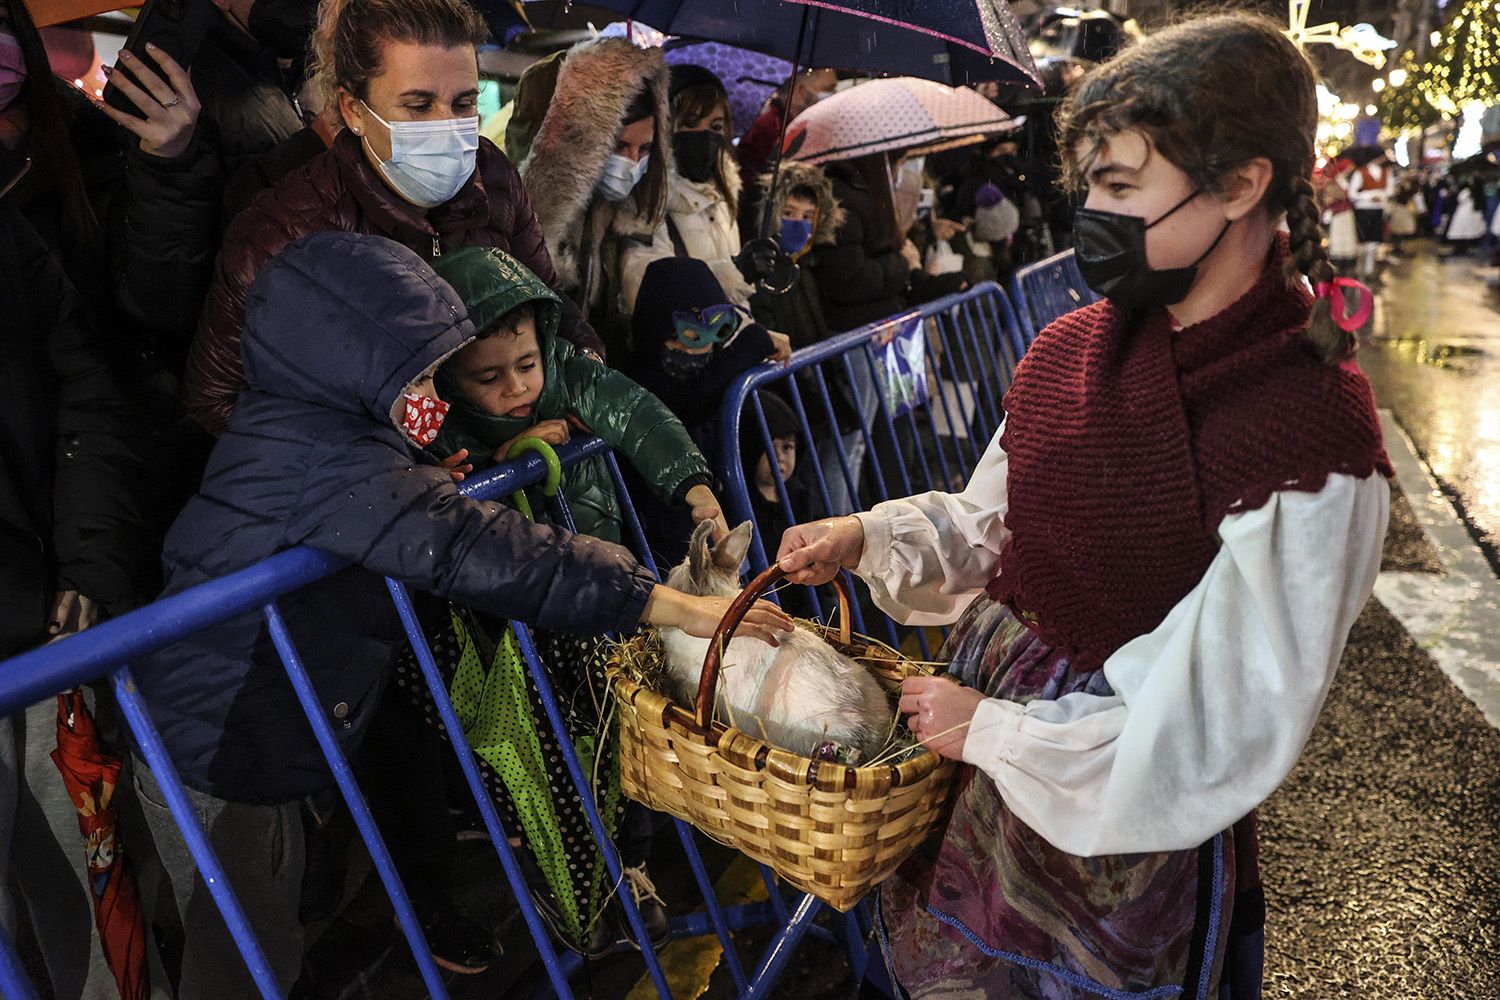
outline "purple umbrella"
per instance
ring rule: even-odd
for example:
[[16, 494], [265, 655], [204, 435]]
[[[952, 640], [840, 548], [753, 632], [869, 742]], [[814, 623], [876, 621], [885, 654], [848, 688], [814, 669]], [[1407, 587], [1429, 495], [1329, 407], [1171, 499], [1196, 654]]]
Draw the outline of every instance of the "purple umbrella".
[[688, 42], [668, 45], [665, 58], [670, 65], [686, 64], [699, 66], [712, 72], [724, 84], [729, 96], [734, 135], [743, 134], [758, 115], [770, 95], [790, 78], [793, 68], [790, 62], [765, 54], [717, 42]]

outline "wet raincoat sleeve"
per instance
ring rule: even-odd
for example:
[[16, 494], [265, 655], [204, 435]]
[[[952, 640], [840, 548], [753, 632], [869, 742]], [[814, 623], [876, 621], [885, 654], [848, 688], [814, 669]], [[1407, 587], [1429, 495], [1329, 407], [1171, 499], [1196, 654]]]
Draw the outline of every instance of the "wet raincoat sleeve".
[[1378, 572], [1389, 507], [1389, 486], [1379, 474], [1362, 479], [1335, 473], [1320, 493], [1280, 491], [1259, 509], [1226, 517], [1219, 528], [1223, 544], [1201, 581], [1152, 632], [1126, 643], [1105, 662], [1104, 673], [1115, 694], [1105, 697], [1080, 692], [1025, 704], [989, 698], [979, 704], [964, 747], [964, 758], [988, 774], [1015, 815], [1057, 848], [1081, 856], [1178, 850], [1197, 846], [1243, 817], [1281, 784], [1301, 753], [1329, 690], [1352, 624], [1369, 599]]
[[871, 511], [857, 514], [865, 533], [865, 548], [856, 572], [868, 583], [876, 606], [903, 624], [937, 625], [955, 622], [975, 596], [998, 574], [1000, 554], [1009, 535], [1003, 521], [1006, 510], [1007, 458], [999, 443], [1002, 428], [995, 435], [963, 492], [955, 494], [933, 492], [878, 504]]
[[660, 497], [669, 502], [679, 502], [693, 485], [711, 483], [712, 477], [706, 461], [681, 421], [654, 395], [622, 373], [576, 356], [564, 362], [564, 378], [570, 389], [572, 410], [588, 427], [624, 455]]
[[546, 525], [532, 524], [523, 515], [500, 504], [462, 498], [445, 469], [419, 464], [376, 439], [329, 447], [303, 480], [297, 515], [286, 529], [285, 544], [309, 544], [353, 561], [373, 571], [459, 603], [543, 627], [585, 636], [636, 627], [655, 581], [624, 547]]

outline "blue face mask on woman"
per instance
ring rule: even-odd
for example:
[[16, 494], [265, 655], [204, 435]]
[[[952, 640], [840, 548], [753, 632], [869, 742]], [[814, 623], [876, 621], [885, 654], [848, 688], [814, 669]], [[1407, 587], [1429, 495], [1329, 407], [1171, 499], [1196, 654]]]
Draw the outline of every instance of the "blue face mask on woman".
[[626, 198], [645, 175], [649, 162], [649, 155], [643, 157], [637, 162], [619, 154], [611, 154], [606, 160], [603, 173], [596, 185], [596, 192], [605, 200], [611, 202], [620, 202]]
[[392, 189], [408, 201], [420, 207], [431, 209], [454, 198], [474, 174], [479, 140], [479, 117], [471, 117], [425, 121], [387, 121], [361, 100], [371, 116], [389, 129], [391, 141], [391, 156], [379, 163], [379, 170]]
[[808, 245], [812, 237], [813, 225], [812, 221], [797, 219], [781, 219], [778, 237], [778, 241], [783, 251], [794, 256], [802, 252]]

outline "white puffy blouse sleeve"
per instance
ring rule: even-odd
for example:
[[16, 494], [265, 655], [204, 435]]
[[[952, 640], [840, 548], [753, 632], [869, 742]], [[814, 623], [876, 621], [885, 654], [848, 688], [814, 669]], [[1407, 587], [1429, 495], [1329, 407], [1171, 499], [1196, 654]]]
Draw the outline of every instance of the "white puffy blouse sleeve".
[[999, 441], [1003, 425], [989, 444], [964, 491], [956, 494], [933, 492], [877, 504], [871, 511], [857, 514], [865, 533], [865, 548], [856, 572], [868, 585], [878, 608], [902, 624], [937, 625], [955, 622], [977, 593], [998, 573], [1000, 553], [1008, 536], [1003, 520], [1006, 509], [1007, 460]]
[[1329, 690], [1352, 624], [1370, 597], [1379, 566], [1389, 507], [1389, 487], [1378, 474], [1361, 479], [1335, 473], [1319, 493], [1280, 491], [1259, 509], [1229, 516], [1220, 525], [1221, 546], [1202, 579], [1153, 631], [1124, 644], [1103, 665], [1114, 696], [1077, 693], [1024, 705], [1000, 698], [981, 701], [966, 739], [963, 758], [991, 776], [1006, 803], [1021, 820], [1060, 850], [1085, 856], [1194, 848], [1247, 814], [1282, 783], [1302, 751]]

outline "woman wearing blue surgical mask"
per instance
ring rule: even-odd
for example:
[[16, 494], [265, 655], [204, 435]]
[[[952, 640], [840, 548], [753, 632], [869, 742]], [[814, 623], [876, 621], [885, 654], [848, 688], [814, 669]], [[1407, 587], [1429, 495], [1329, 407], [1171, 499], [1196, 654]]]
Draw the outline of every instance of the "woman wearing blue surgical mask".
[[[327, 0], [321, 7], [314, 39], [315, 83], [331, 119], [341, 128], [330, 149], [283, 179], [235, 218], [226, 235], [204, 313], [188, 359], [183, 395], [191, 413], [208, 431], [221, 432], [244, 381], [238, 349], [246, 296], [260, 268], [290, 242], [318, 231], [340, 230], [389, 237], [430, 259], [462, 246], [477, 245], [507, 250], [551, 286], [559, 287], [558, 276], [516, 168], [500, 150], [478, 135], [478, 47], [489, 34], [484, 20], [463, 0]], [[566, 307], [559, 335], [601, 355], [604, 347], [577, 309]]]
[[562, 291], [579, 305], [600, 333], [614, 358], [624, 355], [630, 344], [628, 315], [622, 303], [621, 259], [626, 239], [649, 240], [666, 207], [667, 177], [672, 159], [668, 93], [669, 74], [660, 49], [638, 47], [623, 38], [603, 37], [584, 42], [532, 65], [521, 78], [505, 138], [507, 151], [517, 163], [560, 276]]

